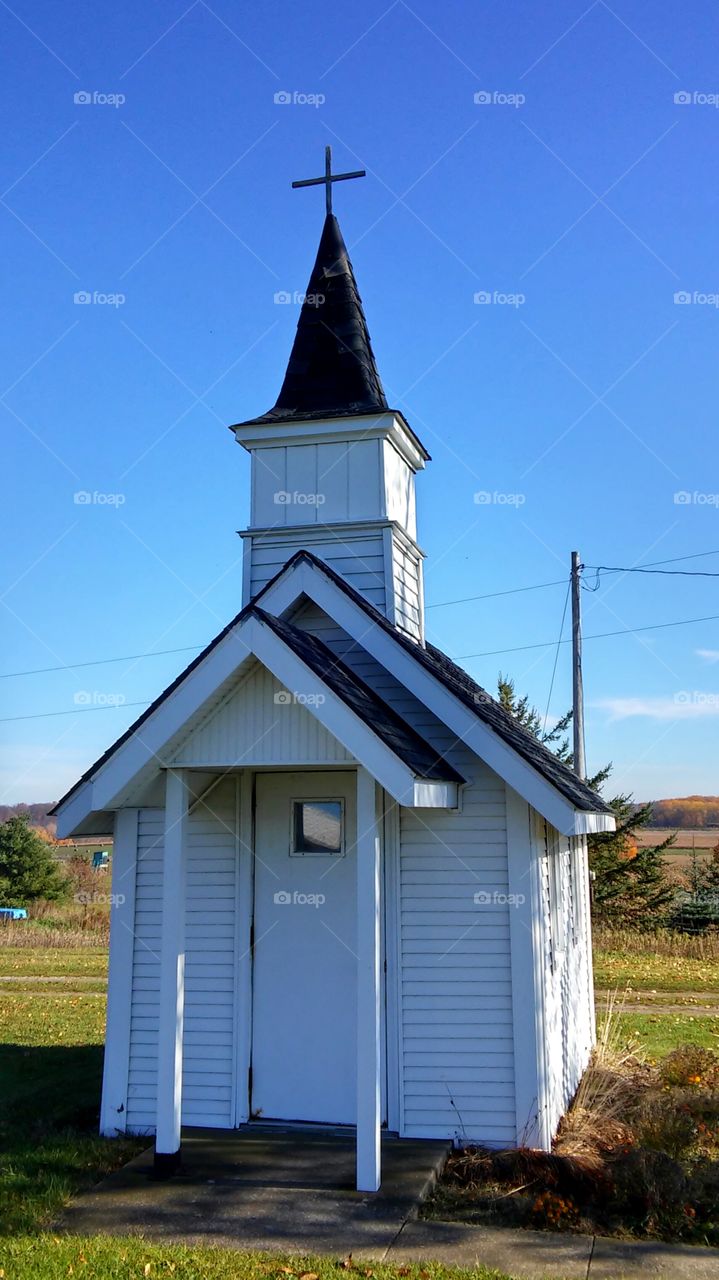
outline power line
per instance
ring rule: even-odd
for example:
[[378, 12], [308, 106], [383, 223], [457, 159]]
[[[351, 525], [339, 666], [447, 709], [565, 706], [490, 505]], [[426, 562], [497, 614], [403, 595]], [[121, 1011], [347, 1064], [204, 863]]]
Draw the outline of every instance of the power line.
[[131, 707], [146, 707], [151, 704], [147, 701], [142, 702], [127, 702], [76, 708], [64, 710], [1, 718], [0, 723], [5, 723], [51, 717], [86, 713], [91, 712], [111, 710], [119, 711]]
[[[561, 585], [567, 580], [563, 578], [558, 580], [479, 595], [425, 605], [426, 610], [492, 598], [545, 588], [557, 585]], [[586, 565], [582, 567], [593, 570], [600, 569], [606, 572], [640, 572], [661, 565], [672, 564], [719, 554], [719, 549], [653, 562], [649, 562], [644, 566], [629, 568]], [[719, 574], [708, 574], [705, 576], [719, 576]]]
[[704, 577], [719, 578], [719, 572], [707, 571], [692, 571], [638, 567], [592, 566], [584, 565], [583, 567], [596, 573], [598, 583], [600, 573], [639, 573], [653, 575]]
[[[583, 636], [583, 640], [612, 637], [622, 635], [633, 635], [638, 633], [694, 624], [702, 622], [719, 620], [719, 615], [710, 615], [701, 617], [623, 629], [601, 633], [595, 633]], [[120, 710], [126, 707], [147, 707], [149, 702], [131, 702], [104, 706], [86, 707], [20, 716], [1, 718], [0, 723], [4, 723], [50, 717], [113, 709]], [[503, 649], [470, 654], [460, 655], [458, 660], [464, 660], [529, 650], [538, 648], [571, 643], [571, 638], [565, 639], [560, 637], [559, 642], [555, 640]]]
[[546, 727], [557, 668], [559, 655], [560, 646], [562, 642], [565, 620], [572, 582], [570, 577], [567, 587], [561, 619], [559, 635], [556, 646], [555, 655], [548, 696], [545, 713], [542, 734], [546, 733]]
[[[63, 664], [49, 667], [23, 670], [0, 674], [0, 679], [17, 678], [33, 675], [75, 670], [126, 661], [136, 661], [157, 656], [164, 656], [187, 652], [198, 652], [204, 645], [197, 645], [144, 653], [124, 655], [115, 657]], [[527, 592], [562, 584], [566, 582], [566, 577], [548, 582], [518, 587], [510, 589], [426, 605], [426, 610]], [[642, 572], [656, 566], [675, 563], [719, 554], [719, 549], [650, 563], [645, 566], [626, 568], [603, 566], [583, 566], [593, 571], [598, 570], [605, 572]], [[707, 574], [701, 576], [719, 576], [719, 574]], [[498, 652], [510, 652], [513, 650], [497, 651]]]
[[0, 679], [11, 678], [62, 671], [73, 671], [77, 669], [126, 661], [130, 661], [185, 652], [196, 652], [204, 646], [196, 645], [158, 651], [151, 651], [147, 653], [135, 654], [68, 664], [37, 669], [19, 671], [7, 673], [0, 673]]
[[[693, 624], [708, 621], [719, 620], [719, 615], [710, 615], [702, 617], [624, 629], [599, 633], [595, 633], [583, 636], [584, 640], [634, 634], [649, 631]], [[470, 654], [459, 655], [459, 661], [487, 656], [491, 656], [528, 650], [544, 647], [551, 647], [557, 642], [549, 641], [510, 648]], [[560, 640], [560, 644], [570, 643], [570, 639]]]
[[559, 580], [510, 589], [447, 601], [440, 602], [425, 606], [426, 609], [445, 607], [453, 605], [487, 599], [541, 589], [557, 585], [561, 585], [567, 580], [564, 578]]

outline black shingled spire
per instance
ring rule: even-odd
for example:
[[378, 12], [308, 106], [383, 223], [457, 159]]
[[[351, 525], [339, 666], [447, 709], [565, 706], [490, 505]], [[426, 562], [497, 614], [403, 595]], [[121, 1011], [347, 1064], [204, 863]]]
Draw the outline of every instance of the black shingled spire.
[[318, 417], [341, 416], [386, 411], [388, 406], [377, 368], [352, 266], [336, 217], [330, 213], [326, 217], [316, 259], [300, 314], [295, 338], [282, 388], [275, 407], [252, 422], [281, 422]]

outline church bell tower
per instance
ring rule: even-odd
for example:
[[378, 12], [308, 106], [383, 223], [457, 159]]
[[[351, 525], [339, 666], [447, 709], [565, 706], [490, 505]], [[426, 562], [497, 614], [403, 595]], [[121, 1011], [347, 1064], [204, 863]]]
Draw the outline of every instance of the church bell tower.
[[274, 408], [259, 417], [233, 426], [236, 440], [251, 453], [251, 526], [241, 534], [245, 542], [243, 605], [248, 603], [296, 551], [304, 548], [326, 562], [372, 602], [401, 631], [419, 643], [424, 643], [423, 554], [416, 541], [415, 474], [430, 458], [401, 412], [389, 408], [378, 372], [352, 266], [332, 205], [332, 183], [363, 173], [332, 175], [330, 148], [326, 149], [326, 176], [292, 185], [326, 185], [327, 212], [317, 255], [299, 316], [297, 330], [282, 388]]

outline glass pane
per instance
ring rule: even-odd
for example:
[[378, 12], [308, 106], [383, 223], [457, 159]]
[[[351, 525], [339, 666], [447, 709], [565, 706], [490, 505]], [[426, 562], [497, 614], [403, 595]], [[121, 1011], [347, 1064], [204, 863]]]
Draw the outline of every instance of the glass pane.
[[296, 853], [338, 854], [342, 852], [342, 801], [321, 801], [294, 801], [293, 846]]

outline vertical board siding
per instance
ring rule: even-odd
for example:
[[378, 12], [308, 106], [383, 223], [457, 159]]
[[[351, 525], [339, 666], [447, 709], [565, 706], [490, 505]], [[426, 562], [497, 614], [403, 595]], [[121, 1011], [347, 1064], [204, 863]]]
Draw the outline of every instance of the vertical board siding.
[[262, 764], [283, 763], [311, 764], [349, 762], [353, 759], [337, 740], [325, 730], [313, 714], [293, 699], [268, 670], [258, 665], [253, 671], [219, 707], [215, 707], [207, 717], [173, 753], [174, 765]]
[[412, 1137], [448, 1137], [497, 1145], [512, 1145], [516, 1135], [507, 857], [504, 783], [464, 748], [457, 763], [469, 784], [463, 789], [462, 812], [400, 809], [400, 873], [401, 1091], [403, 1102], [403, 1134]]
[[255, 449], [252, 469], [253, 485], [251, 522], [253, 527], [293, 526], [338, 521], [377, 519], [385, 515], [380, 464], [380, 440], [368, 437], [352, 441], [308, 443], [266, 447]]
[[587, 852], [586, 837], [568, 837], [558, 832], [537, 815], [539, 832], [538, 846], [541, 863], [545, 1028], [545, 1049], [547, 1068], [547, 1110], [552, 1134], [570, 1104], [589, 1059], [594, 1036], [591, 989], [592, 972], [586, 864]]
[[[227, 776], [193, 807], [189, 818], [186, 923], [186, 970], [182, 1123], [215, 1127], [232, 1127], [234, 1027], [235, 914], [237, 861], [236, 840], [235, 779]], [[161, 892], [164, 810], [147, 809], [139, 811], [138, 860], [134, 932], [133, 985], [128, 1096], [128, 1128], [138, 1133], [155, 1130], [161, 915]]]

